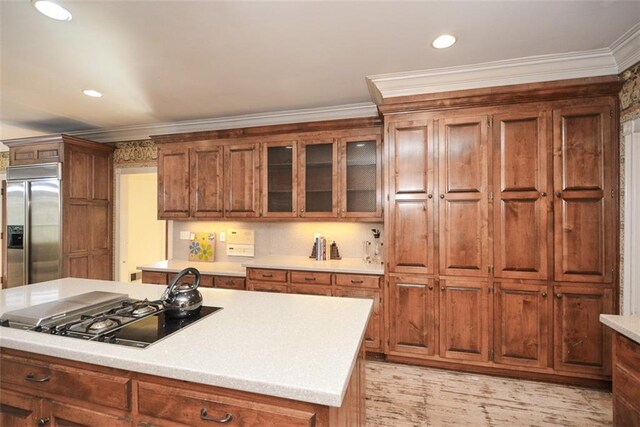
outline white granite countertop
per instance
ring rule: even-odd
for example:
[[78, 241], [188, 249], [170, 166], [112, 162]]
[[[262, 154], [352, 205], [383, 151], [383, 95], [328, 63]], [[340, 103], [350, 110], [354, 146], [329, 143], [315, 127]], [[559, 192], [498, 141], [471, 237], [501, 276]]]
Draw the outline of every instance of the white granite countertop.
[[272, 255], [270, 256], [256, 258], [243, 264], [245, 267], [254, 268], [281, 269], [292, 270], [315, 271], [323, 271], [341, 273], [348, 273], [378, 275], [384, 275], [384, 268], [382, 264], [377, 265], [364, 263], [360, 258], [345, 258], [338, 260], [317, 261], [304, 256], [288, 256]]
[[164, 260], [149, 264], [139, 266], [135, 267], [140, 270], [177, 273], [188, 267], [194, 267], [203, 274], [210, 275], [245, 277], [246, 275], [246, 270], [241, 263], [229, 262], [201, 262], [178, 260], [173, 259], [171, 260]]
[[[0, 327], [0, 346], [45, 355], [182, 380], [331, 406], [340, 406], [360, 348], [373, 302], [368, 299], [326, 297], [241, 291], [207, 288], [202, 290], [205, 305], [219, 306], [224, 309], [144, 349], [70, 338], [4, 327]], [[164, 287], [83, 279], [67, 278], [0, 291], [0, 313], [95, 290], [126, 293], [133, 298], [159, 299]]]
[[610, 327], [619, 333], [640, 344], [640, 315], [628, 316], [614, 315], [600, 314], [600, 322]]

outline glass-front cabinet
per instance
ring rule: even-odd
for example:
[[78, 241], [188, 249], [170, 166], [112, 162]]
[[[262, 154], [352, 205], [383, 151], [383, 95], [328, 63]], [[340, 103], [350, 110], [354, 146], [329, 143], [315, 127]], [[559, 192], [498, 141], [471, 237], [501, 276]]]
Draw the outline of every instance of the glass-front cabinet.
[[338, 210], [338, 193], [337, 189], [338, 161], [338, 145], [336, 139], [329, 139], [300, 142], [300, 168], [299, 178], [301, 182], [300, 217], [336, 217]]
[[343, 138], [340, 145], [341, 151], [341, 169], [340, 173], [341, 181], [340, 187], [341, 193], [338, 215], [342, 217], [375, 217], [380, 218], [382, 214], [382, 203], [381, 152], [381, 139], [379, 135], [366, 135], [352, 138]]
[[262, 163], [266, 171], [263, 175], [263, 216], [278, 218], [295, 217], [298, 215], [297, 208], [297, 155], [298, 157], [296, 141], [280, 141], [276, 142], [265, 142], [262, 151]]

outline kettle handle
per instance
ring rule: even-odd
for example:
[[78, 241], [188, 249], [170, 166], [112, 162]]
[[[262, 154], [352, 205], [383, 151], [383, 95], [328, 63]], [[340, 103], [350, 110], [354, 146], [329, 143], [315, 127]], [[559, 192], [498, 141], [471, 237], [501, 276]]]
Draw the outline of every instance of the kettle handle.
[[200, 272], [196, 268], [192, 267], [188, 267], [177, 274], [168, 286], [162, 295], [161, 300], [168, 301], [174, 296], [173, 289], [178, 283], [178, 281], [187, 275], [192, 274], [195, 276], [195, 281], [190, 290], [196, 290], [200, 283]]

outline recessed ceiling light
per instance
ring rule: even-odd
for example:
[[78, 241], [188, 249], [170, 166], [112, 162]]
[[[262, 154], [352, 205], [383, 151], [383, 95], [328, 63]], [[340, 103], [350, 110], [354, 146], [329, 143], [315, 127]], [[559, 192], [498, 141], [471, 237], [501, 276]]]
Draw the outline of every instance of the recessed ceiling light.
[[98, 98], [103, 96], [103, 94], [102, 93], [92, 89], [85, 89], [87, 90], [83, 90], [83, 93], [88, 96]]
[[66, 9], [57, 3], [53, 1], [49, 0], [32, 0], [32, 3], [37, 10], [46, 16], [55, 20], [64, 21], [70, 21], [72, 18], [72, 14]]
[[456, 38], [454, 36], [447, 34], [445, 34], [438, 37], [432, 42], [432, 46], [435, 48], [440, 49], [447, 48], [451, 46], [456, 42]]

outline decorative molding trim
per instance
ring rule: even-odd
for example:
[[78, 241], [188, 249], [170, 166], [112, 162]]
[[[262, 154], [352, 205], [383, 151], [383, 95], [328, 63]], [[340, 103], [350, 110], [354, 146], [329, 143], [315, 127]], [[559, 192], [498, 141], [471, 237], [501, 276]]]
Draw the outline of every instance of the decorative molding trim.
[[9, 151], [2, 151], [4, 152], [0, 152], [0, 173], [6, 173], [6, 170], [9, 164]]
[[70, 132], [66, 134], [82, 137], [97, 142], [112, 142], [146, 140], [152, 135], [178, 133], [182, 133], [226, 129], [252, 127], [267, 125], [287, 124], [351, 118], [372, 117], [378, 116], [378, 112], [374, 104], [368, 102], [362, 103], [328, 107], [243, 115], [209, 119], [139, 125], [96, 130]]
[[156, 166], [157, 162], [157, 146], [152, 140], [144, 140], [142, 141], [121, 142], [115, 144], [116, 148], [114, 152], [114, 164], [115, 168], [149, 166]]
[[379, 105], [387, 98], [501, 86], [610, 75], [619, 74], [617, 65], [609, 47], [590, 51], [536, 56], [469, 65], [410, 72], [376, 75], [367, 77], [367, 83], [374, 102]]
[[616, 61], [619, 73], [621, 73], [640, 61], [640, 22], [635, 25], [610, 45], [610, 49]]

